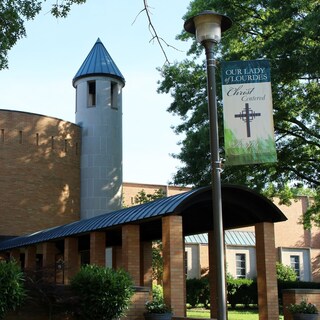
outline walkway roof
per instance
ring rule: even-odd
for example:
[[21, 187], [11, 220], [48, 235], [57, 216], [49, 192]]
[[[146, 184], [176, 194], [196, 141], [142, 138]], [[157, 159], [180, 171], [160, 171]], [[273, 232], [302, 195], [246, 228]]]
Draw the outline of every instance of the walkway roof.
[[[70, 236], [81, 236], [86, 235], [93, 231], [104, 230], [108, 233], [110, 233], [107, 239], [113, 239], [114, 244], [121, 242], [121, 225], [126, 224], [140, 224], [141, 240], [152, 240], [161, 239], [161, 217], [168, 215], [181, 215], [183, 218], [183, 231], [185, 236], [194, 234], [205, 233], [212, 229], [213, 225], [212, 202], [212, 192], [210, 187], [206, 187], [192, 190], [188, 192], [160, 199], [159, 200], [104, 214], [96, 217], [67, 224], [40, 231], [35, 233], [6, 240], [0, 243], [0, 251], [8, 250], [13, 248], [26, 246], [48, 241], [57, 241]], [[257, 193], [244, 187], [232, 185], [224, 185], [222, 191], [223, 225], [225, 229], [233, 229], [241, 227], [254, 225], [261, 222], [278, 222], [287, 220], [283, 213], [271, 201]]]

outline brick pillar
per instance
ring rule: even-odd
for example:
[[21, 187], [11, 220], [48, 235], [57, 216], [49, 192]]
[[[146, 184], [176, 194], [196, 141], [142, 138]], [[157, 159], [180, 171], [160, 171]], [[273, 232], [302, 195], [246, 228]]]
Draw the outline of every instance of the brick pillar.
[[36, 246], [27, 246], [25, 250], [25, 260], [24, 267], [26, 270], [35, 271], [36, 267]]
[[105, 256], [106, 252], [106, 233], [104, 232], [91, 232], [90, 235], [90, 264], [94, 264], [105, 268], [106, 262]]
[[12, 260], [16, 261], [19, 266], [21, 265], [20, 256], [20, 250], [19, 248], [15, 248], [15, 249], [10, 250], [10, 260]]
[[43, 260], [43, 275], [46, 279], [46, 280], [50, 282], [54, 282], [55, 276], [55, 255], [57, 251], [55, 244], [56, 243], [50, 242], [46, 242], [42, 244]]
[[152, 243], [153, 242], [150, 241], [146, 242], [142, 242], [141, 251], [142, 251], [141, 258], [141, 265], [142, 263], [141, 272], [141, 283], [143, 286], [151, 288], [152, 286]]
[[68, 237], [64, 239], [64, 263], [65, 261], [64, 270], [64, 282], [65, 284], [69, 284], [72, 277], [79, 271], [80, 267], [79, 255], [78, 250], [78, 238]]
[[131, 276], [133, 280], [135, 286], [141, 286], [140, 279], [140, 266], [141, 268], [140, 261], [140, 225], [122, 225], [122, 261], [123, 267]]
[[276, 272], [276, 259], [275, 248], [274, 227], [274, 223], [259, 223], [255, 225], [256, 245], [257, 276], [258, 294], [259, 316], [259, 320], [278, 320], [279, 318], [278, 296]]
[[212, 230], [208, 232], [208, 237], [209, 269], [209, 277], [210, 299], [210, 314], [211, 318], [216, 319], [217, 319], [218, 314], [217, 313], [217, 293], [216, 272], [217, 274], [215, 259], [215, 254], [214, 235]]
[[122, 247], [120, 246], [114, 246], [112, 252], [112, 265], [113, 269], [116, 269], [123, 268], [122, 257]]
[[184, 244], [182, 220], [182, 216], [167, 216], [162, 218], [162, 232], [163, 254], [164, 269], [163, 278], [164, 299], [167, 304], [171, 306], [176, 317], [186, 317], [186, 289], [185, 285], [186, 281], [185, 277], [184, 260]]

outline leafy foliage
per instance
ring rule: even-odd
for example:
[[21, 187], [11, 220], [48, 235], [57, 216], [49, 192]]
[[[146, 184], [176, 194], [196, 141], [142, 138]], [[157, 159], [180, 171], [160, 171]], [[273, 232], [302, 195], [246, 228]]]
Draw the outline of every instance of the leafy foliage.
[[26, 295], [24, 287], [24, 278], [19, 266], [13, 261], [8, 262], [0, 261], [0, 319], [3, 319], [7, 312], [15, 310], [19, 306], [21, 305]]
[[160, 313], [160, 314], [172, 312], [171, 307], [165, 304], [163, 294], [163, 287], [160, 285], [153, 285], [152, 290], [152, 299], [151, 301], [147, 301], [145, 305], [147, 314], [148, 313]]
[[[283, 191], [288, 185], [296, 187], [305, 186], [320, 192], [320, 87], [319, 83], [320, 73], [318, 62], [320, 58], [320, 27], [318, 21], [320, 13], [320, 3], [316, 0], [301, 0], [291, 1], [269, 0], [263, 1], [245, 0], [240, 3], [236, 0], [192, 0], [184, 19], [208, 9], [212, 9], [228, 15], [234, 20], [233, 27], [223, 35], [221, 44], [216, 47], [217, 67], [217, 88], [221, 87], [220, 60], [238, 60], [269, 59], [271, 67], [275, 132], [278, 162], [271, 164], [261, 164], [242, 166], [225, 166], [221, 177], [223, 183], [234, 183], [244, 185], [261, 192], [268, 190], [270, 196], [280, 195], [284, 203], [289, 201], [289, 194]], [[181, 153], [174, 155], [184, 164], [178, 170], [174, 178], [174, 184], [201, 186], [210, 184], [209, 126], [207, 112], [206, 73], [204, 63], [199, 60], [204, 49], [194, 41], [189, 51], [189, 59], [165, 67], [161, 70], [162, 80], [159, 84], [158, 93], [171, 93], [173, 101], [167, 110], [171, 113], [180, 117], [182, 122], [174, 128], [177, 134], [184, 134], [185, 138], [181, 142]], [[305, 226], [310, 227], [311, 219], [320, 225], [319, 212], [319, 197], [317, 197], [314, 205], [305, 217]], [[220, 122], [222, 127], [222, 103], [221, 90], [217, 90]], [[219, 132], [220, 136], [221, 156], [224, 160], [223, 131], [221, 126]], [[183, 41], [194, 37], [183, 31], [178, 37]]]
[[312, 314], [316, 314], [318, 313], [318, 309], [317, 308], [314, 304], [310, 303], [309, 304], [306, 300], [302, 300], [299, 304], [290, 304], [288, 307], [288, 309], [291, 313], [296, 314], [294, 313]]
[[171, 312], [171, 308], [165, 304], [164, 300], [162, 299], [153, 299], [152, 301], [148, 301], [145, 306], [146, 306], [146, 311], [149, 313], [159, 313], [161, 314]]
[[133, 292], [133, 283], [128, 273], [122, 270], [115, 270], [94, 265], [85, 265], [80, 271], [71, 281], [71, 286], [80, 299], [80, 314], [82, 319], [93, 320], [99, 319], [104, 320], [110, 320], [118, 318], [124, 315], [125, 311], [128, 309]]
[[162, 242], [160, 241], [155, 241], [152, 246], [152, 277], [157, 283], [162, 284], [163, 276], [163, 265], [162, 246]]
[[281, 281], [296, 281], [297, 279], [297, 275], [293, 268], [289, 266], [284, 265], [284, 264], [277, 262], [276, 265], [277, 279]]
[[158, 199], [165, 197], [166, 195], [165, 191], [162, 189], [160, 188], [156, 190], [155, 191], [153, 194], [149, 193], [147, 194], [144, 189], [140, 190], [137, 194], [134, 199], [135, 204], [141, 204], [157, 200]]
[[208, 307], [210, 301], [209, 296], [210, 298], [209, 286], [208, 277], [203, 277], [199, 279], [194, 278], [186, 280], [186, 291], [187, 293], [186, 298], [187, 302], [191, 307], [195, 307], [199, 304], [203, 304], [205, 308], [209, 308]]
[[[162, 246], [162, 242], [160, 241], [155, 241], [152, 246], [152, 278], [157, 281], [156, 282], [160, 284], [162, 283], [163, 273], [163, 267]], [[146, 193], [144, 189], [140, 190], [135, 197], [135, 203], [137, 204], [141, 204], [157, 200], [163, 198], [167, 195], [163, 189], [159, 188], [152, 194]]]
[[[7, 56], [10, 49], [16, 44], [18, 40], [26, 36], [25, 21], [33, 20], [36, 16], [41, 11], [44, 0], [43, 1], [35, 0], [1, 0], [0, 5], [0, 70], [8, 67], [8, 61]], [[86, 0], [57, 0], [52, 5], [51, 12], [54, 17], [66, 17], [73, 4], [81, 4], [86, 2]]]

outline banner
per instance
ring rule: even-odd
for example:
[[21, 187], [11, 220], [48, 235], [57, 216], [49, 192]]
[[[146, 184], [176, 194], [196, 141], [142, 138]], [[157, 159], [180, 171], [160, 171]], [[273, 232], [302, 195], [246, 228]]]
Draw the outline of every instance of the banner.
[[223, 104], [224, 128], [224, 134], [226, 165], [239, 165], [260, 163], [273, 162], [277, 161], [276, 151], [274, 137], [273, 114], [271, 86], [270, 77], [270, 68], [268, 60], [254, 60], [252, 61], [240, 61], [222, 62], [222, 82]]

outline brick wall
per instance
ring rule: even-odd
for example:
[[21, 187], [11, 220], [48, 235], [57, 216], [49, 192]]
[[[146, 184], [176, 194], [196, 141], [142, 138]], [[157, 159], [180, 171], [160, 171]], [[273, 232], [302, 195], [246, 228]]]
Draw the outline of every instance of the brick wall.
[[136, 205], [134, 202], [135, 197], [139, 192], [143, 190], [148, 194], [154, 194], [156, 190], [162, 189], [168, 197], [169, 196], [170, 196], [182, 193], [191, 190], [191, 188], [185, 187], [169, 186], [156, 184], [152, 184], [134, 183], [124, 182], [123, 185], [123, 201], [124, 205], [129, 206]]
[[0, 191], [3, 196], [0, 205], [0, 235], [19, 235], [29, 233], [46, 228], [71, 222], [79, 219], [80, 203], [80, 128], [74, 124], [59, 119], [31, 113], [4, 110], [0, 110], [0, 165], [1, 169], [0, 186]]

